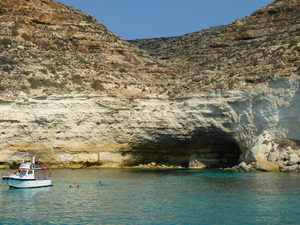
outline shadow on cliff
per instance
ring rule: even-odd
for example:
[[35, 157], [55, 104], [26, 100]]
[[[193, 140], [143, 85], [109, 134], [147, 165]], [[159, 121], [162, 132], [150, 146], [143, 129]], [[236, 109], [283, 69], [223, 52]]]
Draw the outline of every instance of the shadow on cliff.
[[181, 134], [162, 134], [154, 141], [150, 141], [147, 143], [137, 143], [133, 145], [133, 150], [132, 154], [136, 155], [136, 160], [135, 164], [145, 164], [153, 162], [158, 164], [173, 165], [178, 165], [188, 167], [190, 161], [196, 160], [204, 164], [208, 167], [225, 167], [237, 165], [240, 157], [241, 151], [232, 134], [229, 134], [214, 126], [204, 128], [199, 128], [192, 133], [187, 135]]
[[[298, 143], [300, 142], [300, 80], [292, 79], [288, 79], [286, 80], [278, 81], [274, 83], [271, 87], [275, 89], [283, 89], [289, 91], [289, 94], [279, 96], [278, 101], [278, 114], [279, 120], [277, 123], [277, 132], [274, 133], [277, 138], [285, 138], [289, 139]], [[294, 93], [290, 98], [290, 93]]]
[[287, 131], [286, 138], [295, 141], [299, 146], [300, 140], [300, 79], [298, 82], [298, 87], [294, 95], [291, 99], [287, 107], [280, 110], [279, 115], [280, 119], [278, 123], [278, 124], [281, 129], [282, 130]]

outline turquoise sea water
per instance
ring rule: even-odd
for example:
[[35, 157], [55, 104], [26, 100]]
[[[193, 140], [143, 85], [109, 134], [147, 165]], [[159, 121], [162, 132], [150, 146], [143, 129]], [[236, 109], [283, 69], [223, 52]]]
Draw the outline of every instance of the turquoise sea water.
[[[54, 186], [40, 189], [18, 189], [10, 190], [2, 182], [0, 186], [0, 224], [300, 224], [300, 174], [284, 173], [237, 173], [229, 171], [207, 170], [118, 170], [102, 169], [98, 170], [52, 170]], [[69, 188], [69, 185], [80, 185], [80, 188]], [[7, 173], [10, 171], [0, 171], [0, 173]]]

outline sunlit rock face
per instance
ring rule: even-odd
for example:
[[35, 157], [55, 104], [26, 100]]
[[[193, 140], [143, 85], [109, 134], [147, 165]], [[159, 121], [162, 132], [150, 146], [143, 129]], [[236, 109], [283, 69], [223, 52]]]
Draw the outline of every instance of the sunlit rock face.
[[[267, 131], [275, 140], [290, 140], [297, 144], [300, 140], [299, 123], [299, 64], [300, 44], [299, 21], [299, 3], [295, 0], [278, 0], [246, 17], [226, 26], [213, 28], [180, 37], [155, 40], [145, 40], [129, 43], [108, 30], [91, 16], [73, 8], [50, 0], [0, 0], [0, 168], [13, 167], [20, 163], [25, 153], [38, 153], [41, 162], [49, 162], [55, 167], [64, 168], [137, 166], [141, 164], [151, 167], [170, 167], [175, 166], [201, 168], [205, 166], [214, 167], [235, 165], [247, 159], [246, 152], [256, 146], [262, 146], [264, 142], [254, 145], [257, 136]], [[297, 149], [285, 155], [288, 150], [287, 146], [277, 156], [271, 149], [264, 158], [282, 168], [287, 165], [290, 172], [299, 165]], [[263, 162], [257, 168], [271, 164]], [[145, 48], [140, 50], [134, 43]], [[153, 49], [152, 42], [158, 45]]]
[[271, 2], [267, 6], [257, 10], [250, 15], [239, 19], [228, 25], [215, 27], [176, 37], [165, 38], [146, 39], [131, 41], [141, 48], [146, 50], [153, 56], [171, 65], [190, 70], [193, 75], [187, 76], [183, 76], [181, 79], [182, 86], [187, 88], [193, 92], [197, 90], [206, 91], [216, 90], [218, 91], [235, 89], [239, 87], [253, 85], [279, 79], [283, 79], [290, 75], [294, 72], [299, 71], [299, 43], [300, 39], [299, 26], [300, 20], [299, 16], [300, 12], [299, 0], [278, 0]]
[[235, 91], [220, 93], [203, 93], [191, 98], [181, 99], [136, 99], [122, 107], [118, 103], [121, 99], [92, 95], [71, 95], [67, 96], [53, 95], [42, 98], [26, 95], [13, 96], [9, 99], [1, 101], [0, 116], [1, 120], [0, 141], [2, 149], [1, 156], [1, 162], [6, 165], [12, 163], [21, 152], [38, 152], [42, 154], [41, 160], [49, 160], [53, 164], [59, 167], [106, 166], [110, 167], [131, 166], [153, 162], [168, 165], [188, 166], [189, 162], [196, 159], [208, 166], [233, 165], [244, 159], [245, 154], [255, 138], [265, 130], [276, 137], [300, 141], [300, 105], [299, 79], [292, 79], [272, 82], [265, 86], [258, 87], [254, 90]]

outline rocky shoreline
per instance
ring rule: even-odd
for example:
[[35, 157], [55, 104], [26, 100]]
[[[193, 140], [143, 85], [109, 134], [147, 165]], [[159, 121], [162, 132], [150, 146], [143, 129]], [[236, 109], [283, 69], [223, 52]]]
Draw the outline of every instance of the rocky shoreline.
[[294, 142], [287, 139], [283, 139], [279, 140], [271, 136], [269, 133], [265, 131], [261, 135], [257, 137], [255, 141], [246, 153], [245, 161], [234, 167], [233, 168], [234, 170], [247, 172], [254, 171], [270, 171], [279, 172], [277, 171], [286, 172], [300, 172], [300, 148], [298, 144]]

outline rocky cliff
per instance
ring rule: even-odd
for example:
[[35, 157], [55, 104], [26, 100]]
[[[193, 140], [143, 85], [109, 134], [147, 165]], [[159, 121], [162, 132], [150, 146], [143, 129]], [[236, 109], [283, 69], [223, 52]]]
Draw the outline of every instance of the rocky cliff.
[[[278, 166], [278, 170], [299, 170], [300, 113], [299, 88], [299, 1], [277, 1], [245, 18], [236, 21], [231, 25], [213, 28], [180, 37], [138, 41], [128, 43], [109, 31], [92, 17], [70, 7], [50, 0], [0, 0], [0, 61], [0, 166], [6, 168], [19, 163], [25, 152], [38, 153], [42, 162], [48, 161], [55, 167], [111, 167], [147, 165], [157, 167], [174, 166], [191, 167], [214, 166], [232, 166], [245, 161], [237, 170], [264, 169], [261, 162], [268, 162]], [[257, 153], [257, 149], [267, 144], [267, 151]], [[262, 134], [268, 135], [268, 142], [257, 137]]]
[[199, 90], [207, 91], [214, 90], [227, 90], [235, 89], [242, 86], [250, 86], [265, 82], [284, 78], [299, 70], [299, 13], [299, 1], [295, 0], [290, 0], [286, 1], [275, 1], [268, 6], [260, 9], [248, 16], [237, 20], [230, 25], [215, 27], [178, 37], [140, 40], [131, 41], [131, 42], [148, 51], [151, 55], [164, 61], [173, 66], [177, 66], [185, 69], [191, 72], [189, 76], [182, 78], [182, 83], [192, 91]]

